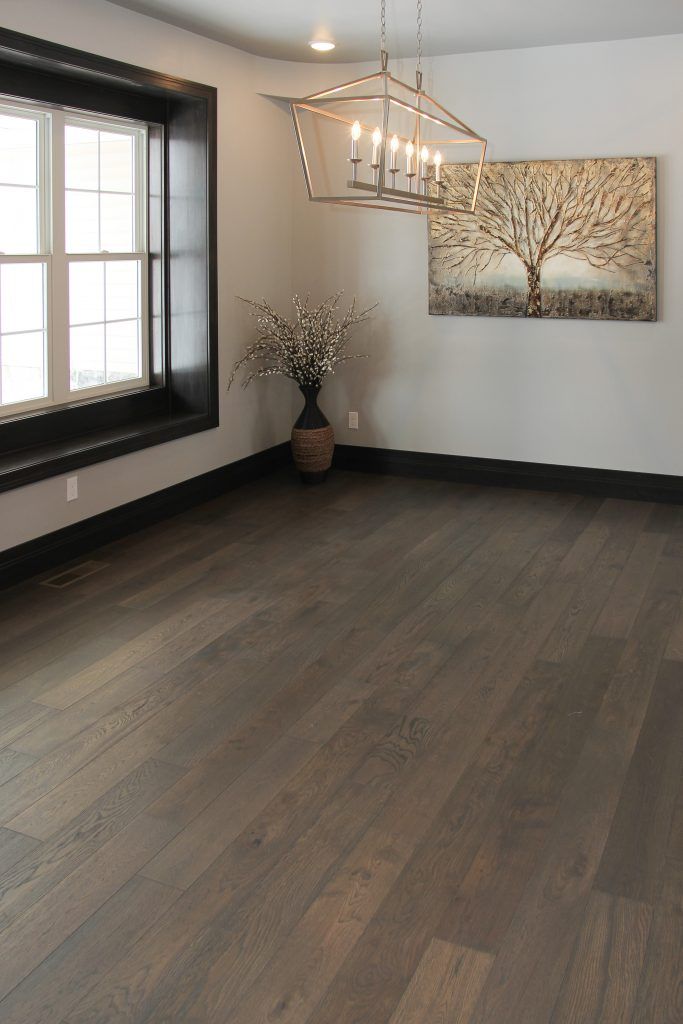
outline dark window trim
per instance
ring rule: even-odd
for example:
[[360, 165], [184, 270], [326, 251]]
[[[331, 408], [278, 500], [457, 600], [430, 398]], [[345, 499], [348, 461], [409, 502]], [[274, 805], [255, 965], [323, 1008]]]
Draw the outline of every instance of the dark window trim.
[[217, 97], [216, 89], [0, 28], [0, 93], [147, 121], [156, 151], [156, 179], [150, 179], [150, 210], [152, 189], [158, 189], [156, 223], [150, 222], [150, 387], [114, 396], [103, 396], [53, 409], [21, 414], [0, 420], [0, 492], [73, 469], [218, 426], [218, 389], [216, 196], [217, 182], [216, 153]]

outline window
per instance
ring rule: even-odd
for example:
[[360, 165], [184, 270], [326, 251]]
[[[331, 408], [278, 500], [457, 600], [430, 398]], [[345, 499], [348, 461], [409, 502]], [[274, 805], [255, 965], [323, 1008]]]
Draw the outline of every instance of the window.
[[0, 416], [61, 406], [96, 396], [112, 395], [144, 386], [149, 382], [147, 208], [147, 126], [128, 120], [8, 101], [0, 103]]
[[217, 427], [219, 421], [217, 283], [217, 94], [216, 89], [0, 28], [0, 375], [0, 491]]

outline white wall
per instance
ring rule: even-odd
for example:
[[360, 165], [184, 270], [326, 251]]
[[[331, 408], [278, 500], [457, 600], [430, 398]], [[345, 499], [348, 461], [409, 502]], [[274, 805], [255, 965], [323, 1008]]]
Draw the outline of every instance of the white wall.
[[[218, 87], [218, 258], [219, 268], [220, 428], [78, 470], [80, 499], [67, 505], [63, 475], [0, 495], [0, 549], [7, 548], [286, 440], [291, 428], [291, 386], [279, 380], [260, 381], [246, 392], [236, 387], [227, 396], [224, 386], [236, 355], [252, 329], [244, 307], [234, 296], [269, 296], [274, 302], [287, 303], [292, 289], [292, 173], [296, 163], [289, 121], [280, 108], [258, 94], [260, 79], [273, 73], [268, 62], [124, 10], [101, 0], [2, 0], [0, 18], [4, 27]], [[284, 83], [296, 68], [286, 64], [276, 72]], [[277, 167], [273, 168], [272, 153], [282, 154]]]
[[[308, 204], [286, 109], [259, 94], [300, 95], [365, 71], [367, 67], [300, 65], [262, 60], [97, 0], [2, 0], [3, 26], [219, 87], [219, 218], [218, 222], [221, 428], [79, 470], [80, 498], [67, 506], [63, 476], [0, 495], [0, 550], [286, 440], [298, 401], [290, 383], [271, 379], [226, 395], [223, 387], [233, 360], [251, 331], [248, 318], [235, 296], [267, 296], [285, 309], [293, 288], [321, 297], [342, 288], [366, 303], [381, 302], [374, 324], [359, 335], [358, 348], [372, 350], [372, 359], [354, 364], [328, 382], [320, 400], [342, 442], [507, 459], [683, 474], [683, 347], [679, 325], [683, 322], [683, 143], [679, 113], [683, 106], [683, 36], [435, 58], [425, 66], [425, 87], [490, 139], [490, 160], [617, 155], [657, 155], [659, 162], [659, 322], [655, 324], [442, 317], [428, 317], [425, 218]], [[359, 410], [361, 430], [350, 432], [346, 427], [348, 409]], [[414, 73], [411, 62], [397, 62], [396, 71], [409, 81]]]
[[[294, 181], [298, 196], [294, 249], [297, 287], [323, 295], [343, 287], [366, 303], [381, 300], [371, 343], [373, 359], [354, 364], [323, 390], [321, 404], [334, 424], [338, 441], [412, 450], [683, 475], [683, 131], [683, 35], [612, 43], [554, 47], [437, 58], [429, 62], [425, 85], [441, 102], [490, 139], [489, 160], [654, 154], [658, 159], [659, 323], [632, 323], [427, 316], [427, 250], [425, 218], [375, 211], [354, 211], [305, 203], [302, 182]], [[356, 69], [329, 67], [322, 85], [351, 78]], [[359, 410], [361, 430], [347, 430], [347, 410]], [[405, 61], [400, 70], [407, 81], [413, 80], [413, 66]]]

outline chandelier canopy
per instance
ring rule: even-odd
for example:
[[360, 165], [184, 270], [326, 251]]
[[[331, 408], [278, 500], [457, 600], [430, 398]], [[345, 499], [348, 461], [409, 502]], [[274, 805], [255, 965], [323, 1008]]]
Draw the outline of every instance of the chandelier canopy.
[[[381, 68], [376, 73], [300, 99], [290, 99], [290, 106], [310, 201], [424, 213], [430, 210], [469, 213], [474, 212], [487, 141], [422, 90], [421, 49], [422, 0], [418, 0], [418, 36], [416, 84], [414, 88], [398, 80], [389, 72], [385, 32], [385, 0], [381, 0]], [[464, 204], [449, 197], [442, 183], [442, 164], [455, 162], [476, 164], [470, 201]]]

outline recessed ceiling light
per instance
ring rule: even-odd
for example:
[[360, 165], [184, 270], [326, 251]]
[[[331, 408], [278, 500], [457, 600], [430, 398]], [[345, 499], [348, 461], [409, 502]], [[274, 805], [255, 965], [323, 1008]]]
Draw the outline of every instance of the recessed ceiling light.
[[336, 44], [329, 40], [324, 40], [312, 40], [309, 44], [312, 49], [321, 52], [327, 52], [333, 50]]

